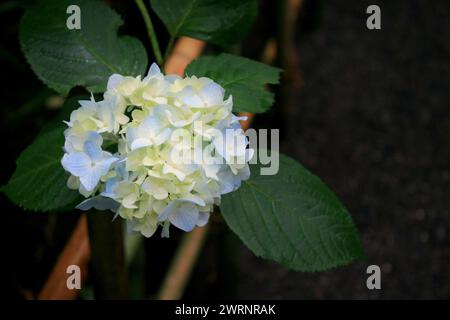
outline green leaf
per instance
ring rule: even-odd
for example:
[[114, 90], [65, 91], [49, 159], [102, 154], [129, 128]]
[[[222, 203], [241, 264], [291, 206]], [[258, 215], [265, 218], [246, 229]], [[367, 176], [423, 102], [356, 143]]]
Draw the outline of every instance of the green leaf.
[[34, 142], [23, 151], [16, 162], [16, 170], [4, 188], [3, 191], [14, 203], [26, 209], [38, 211], [51, 211], [66, 207], [76, 201], [79, 197], [78, 192], [68, 189], [66, 183], [68, 176], [65, 172], [60, 162], [63, 155], [63, 146], [64, 142], [63, 127], [61, 124], [61, 127], [42, 134], [37, 137]]
[[251, 165], [251, 179], [242, 183], [239, 189], [223, 197], [221, 207], [221, 211], [228, 225], [257, 256], [274, 260], [289, 268], [302, 271], [320, 271], [349, 263], [354, 260], [363, 257], [363, 253], [356, 229], [349, 214], [337, 198], [318, 177], [314, 176], [296, 161], [286, 156], [280, 154], [280, 167], [277, 175], [260, 175], [261, 165]]
[[[63, 121], [70, 121], [70, 116], [72, 112], [80, 107], [79, 100], [90, 100], [90, 96], [86, 94], [78, 94], [80, 95], [69, 96], [64, 102], [63, 107], [58, 110], [54, 110], [52, 117], [46, 122], [39, 132], [39, 135], [60, 128], [64, 126]], [[99, 98], [95, 100], [100, 100]]]
[[254, 0], [223, 0], [219, 1], [215, 0], [151, 0], [151, 4], [152, 8], [165, 25], [172, 37], [187, 36], [202, 40], [222, 46], [228, 46], [242, 40], [248, 32], [257, 14], [257, 2]]
[[265, 90], [265, 84], [275, 84], [279, 82], [279, 74], [282, 69], [275, 68], [262, 63], [245, 58], [228, 54], [221, 54], [217, 56], [202, 57], [192, 62], [186, 69], [186, 74], [192, 77], [192, 75], [209, 77], [224, 87], [227, 93], [232, 95], [234, 104], [233, 112], [245, 112], [260, 113], [265, 111], [270, 108], [274, 100], [274, 94]]
[[[88, 0], [42, 0], [37, 2], [26, 11], [21, 21], [19, 36], [23, 52], [33, 70], [40, 79], [50, 87], [60, 93], [66, 95], [73, 86], [85, 86], [90, 92], [100, 92], [105, 90], [109, 76], [114, 73], [125, 75], [137, 75], [142, 74], [146, 71], [147, 59], [145, 49], [138, 39], [127, 36], [117, 36], [117, 30], [123, 23], [119, 15], [100, 1]], [[68, 5], [79, 5], [81, 12], [81, 29], [69, 30], [66, 25], [66, 20], [71, 16], [66, 12]]]

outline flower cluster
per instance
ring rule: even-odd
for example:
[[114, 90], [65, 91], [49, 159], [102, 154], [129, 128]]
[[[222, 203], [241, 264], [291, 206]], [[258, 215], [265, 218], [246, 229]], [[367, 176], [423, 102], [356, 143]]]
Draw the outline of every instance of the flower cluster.
[[162, 225], [162, 236], [168, 236], [171, 224], [185, 231], [190, 231], [197, 226], [206, 225], [214, 205], [220, 204], [221, 195], [236, 190], [250, 175], [248, 163], [253, 154], [239, 123], [242, 119], [232, 114], [232, 95], [225, 99], [223, 88], [209, 78], [195, 76], [182, 78], [175, 75], [163, 75], [154, 63], [146, 77], [127, 77], [115, 74], [110, 77], [102, 100], [79, 101], [81, 107], [72, 112], [65, 134], [64, 155], [61, 162], [65, 170], [71, 173], [67, 183], [69, 188], [78, 190], [87, 199], [76, 207], [85, 211], [93, 207], [100, 210], [111, 210], [126, 220], [130, 230], [137, 231], [148, 237], [154, 234], [158, 226]]

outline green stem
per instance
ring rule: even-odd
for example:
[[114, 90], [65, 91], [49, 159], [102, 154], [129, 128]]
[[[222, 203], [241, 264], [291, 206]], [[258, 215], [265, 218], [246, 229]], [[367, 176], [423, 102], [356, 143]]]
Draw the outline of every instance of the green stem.
[[173, 36], [171, 36], [168, 43], [167, 47], [165, 51], [164, 58], [164, 63], [166, 62], [168, 57], [172, 50], [173, 44], [174, 46], [175, 37]]
[[91, 253], [91, 268], [94, 287], [94, 291], [96, 299], [104, 300], [115, 299], [128, 299], [128, 276], [125, 262], [124, 241], [123, 219], [119, 218], [112, 222], [112, 215], [107, 212], [96, 211], [88, 212], [88, 229], [90, 241]]
[[136, 3], [143, 17], [147, 30], [148, 34], [152, 47], [154, 55], [156, 59], [157, 64], [162, 68], [163, 66], [163, 61], [159, 45], [153, 25], [149, 14], [142, 0], [135, 0]]

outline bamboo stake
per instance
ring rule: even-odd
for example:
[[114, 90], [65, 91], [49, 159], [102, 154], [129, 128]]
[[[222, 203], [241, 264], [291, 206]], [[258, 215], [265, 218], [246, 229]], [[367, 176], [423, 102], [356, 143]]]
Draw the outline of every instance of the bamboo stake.
[[79, 290], [75, 289], [68, 289], [66, 283], [68, 274], [66, 272], [69, 265], [79, 265], [81, 272], [81, 283], [83, 283], [87, 276], [87, 272], [86, 272], [90, 254], [90, 250], [86, 219], [86, 215], [83, 214], [79, 220], [67, 243], [50, 273], [49, 277], [43, 288], [41, 290], [37, 298], [40, 300], [52, 300], [56, 299], [65, 300], [72, 300], [77, 298], [79, 294]]
[[185, 69], [190, 62], [199, 57], [206, 45], [205, 42], [191, 38], [185, 37], [181, 37], [177, 42], [170, 56], [167, 60], [165, 67], [165, 74], [177, 74], [183, 77]]
[[207, 234], [209, 227], [205, 226], [206, 227], [197, 228], [191, 232], [184, 234], [182, 239], [167, 273], [157, 297], [158, 300], [176, 300], [181, 298], [187, 283], [194, 267]]

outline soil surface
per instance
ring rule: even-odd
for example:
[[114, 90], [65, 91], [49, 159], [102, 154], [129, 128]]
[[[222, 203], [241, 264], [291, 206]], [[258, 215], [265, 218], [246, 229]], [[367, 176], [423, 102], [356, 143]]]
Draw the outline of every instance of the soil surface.
[[[447, 37], [450, 30], [450, 3], [446, 1], [416, 1], [377, 1], [382, 13], [382, 29], [370, 31], [366, 27], [366, 8], [371, 3], [364, 1], [324, 1], [320, 12], [321, 18], [318, 28], [305, 35], [297, 36], [296, 45], [297, 74], [301, 75], [302, 82], [292, 84], [285, 119], [283, 150], [300, 161], [310, 170], [321, 177], [338, 195], [351, 213], [359, 230], [368, 260], [323, 273], [311, 274], [292, 272], [273, 263], [257, 258], [242, 245], [239, 250], [239, 283], [236, 294], [240, 298], [264, 299], [297, 298], [340, 299], [344, 298], [361, 299], [450, 298], [450, 199], [450, 111], [449, 104], [450, 44]], [[366, 286], [366, 267], [372, 264], [380, 265], [382, 272], [382, 290], [368, 290]], [[303, 33], [299, 26], [297, 34]]]

